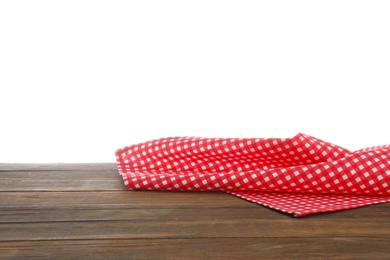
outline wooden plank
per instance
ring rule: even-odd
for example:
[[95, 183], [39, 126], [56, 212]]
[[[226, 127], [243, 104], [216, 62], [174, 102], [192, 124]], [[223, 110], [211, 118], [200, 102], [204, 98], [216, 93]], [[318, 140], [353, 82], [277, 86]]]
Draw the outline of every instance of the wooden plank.
[[[135, 209], [146, 208], [166, 208], [170, 209], [203, 208], [207, 207], [216, 208], [248, 208], [257, 208], [266, 209], [266, 213], [261, 214], [275, 216], [267, 212], [276, 212], [284, 217], [292, 217], [290, 215], [279, 212], [254, 203], [249, 202], [221, 192], [215, 192], [215, 198], [211, 192], [175, 192], [153, 191], [126, 191], [119, 193], [104, 192], [110, 190], [110, 182], [106, 183], [101, 182], [100, 187], [95, 182], [91, 182], [84, 186], [80, 186], [80, 190], [88, 190], [88, 186], [89, 188], [98, 192], [73, 192], [78, 189], [73, 187], [71, 193], [57, 192], [30, 193], [28, 192], [4, 192], [0, 194], [0, 210], [28, 210], [51, 209], [59, 207], [69, 210], [74, 209], [110, 209], [108, 210], [127, 208]], [[319, 218], [319, 216], [325, 216], [330, 219], [336, 219], [341, 217], [356, 218], [367, 217], [368, 221], [381, 220], [390, 218], [390, 203], [384, 203], [342, 211], [316, 214], [303, 217], [304, 218]], [[112, 190], [116, 190], [123, 183], [114, 183]], [[68, 189], [64, 186], [63, 191]], [[99, 188], [103, 191], [99, 193]], [[12, 204], [8, 202], [12, 200]]]
[[[293, 218], [279, 212], [263, 207], [229, 207], [221, 208], [217, 207], [179, 208], [113, 208], [106, 207], [82, 209], [74, 208], [64, 208], [60, 205], [58, 207], [50, 208], [20, 209], [0, 210], [0, 224], [9, 223], [25, 223], [48, 222], [94, 221], [106, 221], [129, 220], [158, 221], [163, 220], [167, 221], [172, 219], [179, 220], [186, 220], [195, 221], [211, 219], [220, 219], [222, 218], [226, 220], [239, 219], [243, 221], [251, 220], [270, 219], [277, 221]], [[335, 221], [340, 220], [352, 222], [355, 221], [387, 222], [389, 217], [389, 208], [386, 208], [379, 206], [366, 207], [352, 210], [330, 213], [326, 213], [303, 217], [305, 220], [296, 220], [311, 223], [314, 221]]]
[[54, 171], [50, 170], [46, 171], [41, 170], [31, 171], [6, 171], [0, 172], [0, 176], [1, 180], [0, 185], [0, 191], [90, 191], [127, 190], [123, 183], [123, 180], [116, 169], [112, 170], [92, 170], [88, 171], [84, 170]]
[[[53, 209], [57, 208], [64, 209], [121, 209], [125, 208], [130, 209], [173, 208], [177, 209], [220, 208], [234, 208], [238, 211], [244, 208], [253, 208], [265, 210], [267, 212], [276, 212], [278, 216], [289, 217], [291, 216], [270, 209], [254, 203], [249, 202], [223, 192], [185, 192], [163, 191], [131, 191], [125, 190], [123, 191], [83, 192], [1, 192], [0, 197], [0, 210], [22, 210]], [[304, 218], [317, 218], [321, 215], [331, 219], [346, 216], [350, 218], [359, 218], [365, 216], [371, 218], [381, 218], [386, 219], [390, 217], [390, 203], [374, 205], [342, 211], [305, 216]]]
[[116, 169], [116, 163], [110, 162], [105, 163], [51, 163], [41, 164], [43, 163], [38, 164], [30, 163], [0, 163], [0, 172], [3, 171], [46, 171], [44, 170], [53, 171], [60, 171], [79, 170], [90, 171], [111, 170]]
[[125, 190], [126, 188], [123, 183], [123, 179], [122, 178], [116, 169], [107, 169], [97, 170], [93, 167], [88, 171], [86, 166], [84, 169], [74, 170], [44, 170], [40, 169], [20, 171], [4, 171], [0, 172], [0, 176], [1, 180], [0, 185], [0, 191], [93, 191], [116, 190]]
[[79, 180], [75, 179], [63, 180], [32, 180], [1, 179], [0, 191], [106, 191], [121, 190], [125, 190], [126, 188], [123, 183], [122, 179], [112, 180]]
[[204, 238], [180, 239], [132, 239], [110, 240], [106, 239], [98, 240], [42, 241], [0, 242], [0, 259], [27, 259], [31, 258], [46, 259], [144, 259], [326, 259], [389, 259], [390, 251], [390, 238], [377, 239], [355, 238], [342, 237], [338, 238], [323, 238], [317, 239], [297, 237], [293, 239], [285, 238], [218, 238], [208, 239]]
[[271, 219], [225, 219], [219, 218], [215, 219], [203, 218], [205, 219], [193, 220], [186, 219], [180, 220], [165, 220], [161, 219], [151, 221], [149, 220], [135, 219], [127, 221], [83, 221], [61, 222], [23, 223], [14, 223], [0, 224], [0, 241], [50, 240], [75, 240], [79, 239], [83, 240], [94, 239], [136, 239], [175, 238], [256, 238], [260, 237], [265, 238], [274, 237], [291, 238], [298, 237], [302, 238], [359, 237], [365, 237], [368, 239], [383, 238], [390, 239], [390, 223], [387, 221], [376, 222], [358, 221], [351, 221], [341, 220], [337, 222], [333, 221], [322, 220], [300, 221], [296, 219], [288, 219], [275, 221]]
[[[107, 170], [76, 170], [58, 171], [52, 170], [20, 171], [4, 171], [0, 172], [0, 176], [1, 180], [16, 180], [14, 181], [29, 180], [33, 181], [36, 180], [54, 180], [59, 181], [72, 179], [73, 180], [105, 180], [122, 179], [122, 178], [116, 169], [111, 169]], [[0, 186], [3, 185], [1, 182]]]
[[178, 220], [186, 220], [197, 221], [205, 219], [203, 218], [218, 219], [222, 216], [226, 219], [248, 219], [257, 218], [262, 219], [266, 218], [270, 219], [275, 218], [278, 213], [271, 211], [266, 212], [258, 208], [242, 208], [239, 210], [234, 210], [237, 208], [206, 208], [192, 209], [184, 208], [180, 209], [174, 208], [162, 208], [158, 209], [154, 208], [136, 209], [71, 209], [55, 208], [51, 209], [11, 210], [4, 210], [0, 211], [0, 224], [9, 223], [65, 222], [78, 221], [112, 221], [127, 220], [158, 221], [163, 220], [168, 221], [173, 219]]
[[124, 190], [122, 191], [84, 192], [1, 192], [0, 201], [0, 210], [9, 209], [59, 208], [83, 208], [88, 209], [105, 207], [109, 209], [114, 208], [170, 208], [188, 208], [211, 207], [259, 207], [258, 205], [243, 200], [228, 194], [221, 192], [184, 192], [162, 191], [132, 191]]

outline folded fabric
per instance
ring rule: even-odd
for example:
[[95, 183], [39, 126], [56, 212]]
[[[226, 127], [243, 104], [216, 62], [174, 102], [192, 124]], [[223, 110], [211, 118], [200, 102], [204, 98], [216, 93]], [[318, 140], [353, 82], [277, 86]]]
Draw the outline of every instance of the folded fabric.
[[243, 199], [296, 216], [304, 216], [310, 214], [348, 209], [390, 201], [390, 145], [371, 147], [351, 152], [346, 149], [305, 134], [300, 133], [291, 138], [223, 138], [179, 137], [163, 138], [121, 148], [116, 151], [116, 157], [118, 170], [127, 188], [133, 190], [216, 191], [223, 191]]

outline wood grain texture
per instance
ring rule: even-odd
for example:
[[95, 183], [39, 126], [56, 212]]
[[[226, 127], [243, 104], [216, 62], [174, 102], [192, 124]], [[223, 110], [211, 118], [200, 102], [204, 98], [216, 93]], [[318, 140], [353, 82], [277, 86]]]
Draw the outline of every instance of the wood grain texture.
[[200, 259], [377, 259], [390, 259], [390, 204], [381, 204], [343, 211], [311, 215], [299, 219], [238, 198], [222, 192], [189, 192], [133, 191], [126, 190], [114, 164], [0, 164], [0, 259]]
[[219, 238], [209, 239], [205, 238], [147, 239], [110, 239], [90, 240], [92, 239], [57, 241], [25, 241], [17, 243], [11, 242], [0, 242], [0, 259], [88, 259], [207, 259], [327, 259], [389, 259], [388, 246], [390, 242], [388, 239], [370, 240], [363, 238], [320, 238], [316, 239], [312, 238], [306, 239], [297, 237], [293, 239], [289, 238]]
[[116, 170], [116, 163], [57, 163], [45, 164], [23, 163], [0, 163], [0, 172], [3, 171], [54, 171], [52, 170], [59, 171], [67, 171], [71, 170], [86, 171], [93, 171]]

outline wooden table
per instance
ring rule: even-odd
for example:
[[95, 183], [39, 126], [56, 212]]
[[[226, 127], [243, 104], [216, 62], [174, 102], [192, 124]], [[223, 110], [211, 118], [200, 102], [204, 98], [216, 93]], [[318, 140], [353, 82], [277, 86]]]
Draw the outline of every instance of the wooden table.
[[221, 192], [179, 192], [127, 191], [114, 164], [0, 164], [0, 259], [202, 259], [332, 259], [336, 258], [349, 259], [390, 259], [390, 203], [331, 213], [312, 215], [300, 218], [295, 218]]

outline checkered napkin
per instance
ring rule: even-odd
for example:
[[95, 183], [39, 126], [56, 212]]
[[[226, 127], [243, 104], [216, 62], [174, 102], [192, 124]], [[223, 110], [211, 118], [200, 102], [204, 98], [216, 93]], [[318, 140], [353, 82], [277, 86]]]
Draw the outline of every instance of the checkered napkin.
[[179, 137], [163, 138], [121, 148], [116, 151], [117, 166], [127, 188], [133, 190], [216, 191], [223, 191], [246, 200], [296, 216], [303, 216], [315, 213], [342, 210], [390, 201], [390, 145], [371, 147], [352, 152], [348, 150], [305, 134], [300, 133], [291, 138], [219, 138]]

